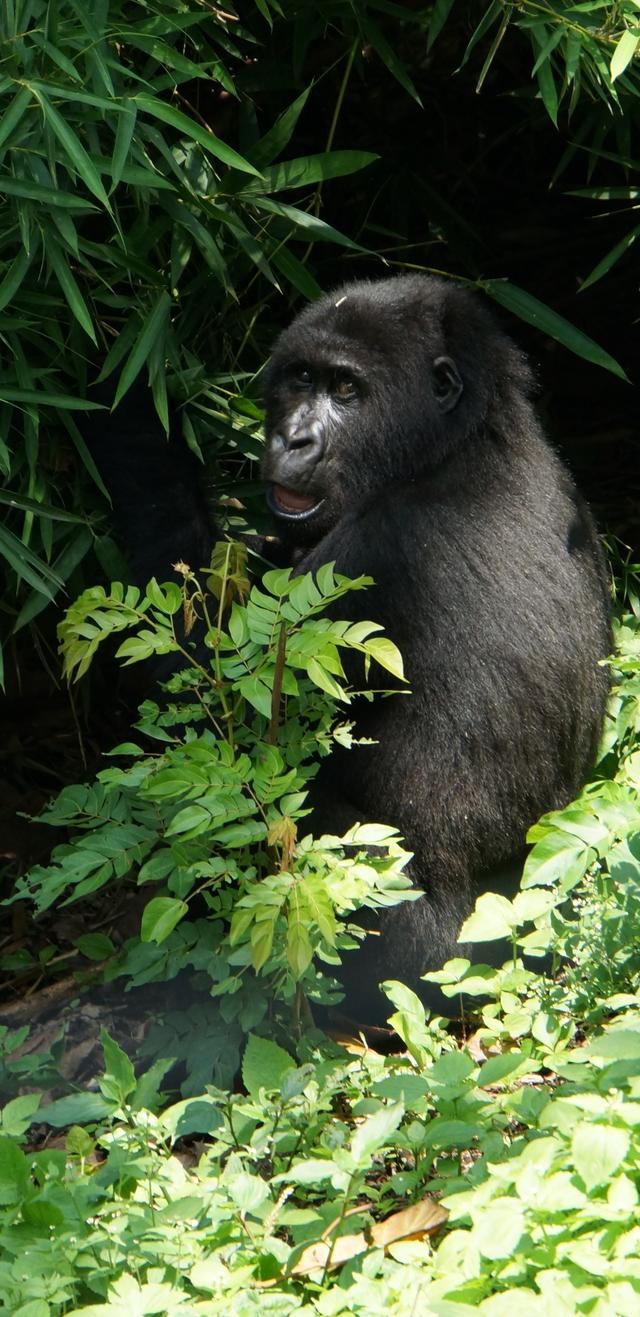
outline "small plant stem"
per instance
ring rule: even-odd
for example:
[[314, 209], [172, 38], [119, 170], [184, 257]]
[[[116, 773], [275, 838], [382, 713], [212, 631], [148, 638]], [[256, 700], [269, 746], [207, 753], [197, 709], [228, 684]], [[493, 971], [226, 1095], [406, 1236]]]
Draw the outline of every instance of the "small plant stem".
[[[342, 107], [359, 43], [357, 39], [353, 43], [348, 54], [343, 75], [337, 96], [325, 145], [325, 151], [329, 152], [332, 148]], [[313, 214], [317, 217], [320, 213], [322, 194], [322, 181], [320, 181], [316, 188], [312, 210]], [[306, 264], [313, 247], [313, 240], [308, 246], [302, 257], [302, 262]]]
[[348, 1185], [344, 1195], [339, 1215], [335, 1223], [335, 1228], [333, 1231], [328, 1253], [323, 1272], [321, 1282], [321, 1289], [325, 1285], [339, 1231], [347, 1213], [347, 1209], [350, 1198], [352, 1186], [358, 1172], [354, 1171], [350, 1177]]
[[280, 707], [287, 638], [286, 624], [283, 620], [281, 624], [278, 640], [271, 703], [271, 716], [266, 738], [267, 744], [276, 745], [280, 716]]

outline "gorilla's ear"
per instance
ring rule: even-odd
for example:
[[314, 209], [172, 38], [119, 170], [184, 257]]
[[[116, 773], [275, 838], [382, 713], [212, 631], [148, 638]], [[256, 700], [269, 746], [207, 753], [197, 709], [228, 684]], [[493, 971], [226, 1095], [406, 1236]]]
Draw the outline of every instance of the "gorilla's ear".
[[439, 410], [443, 413], [451, 411], [457, 404], [463, 391], [463, 382], [457, 367], [453, 359], [447, 356], [440, 356], [433, 361], [433, 378], [434, 396]]

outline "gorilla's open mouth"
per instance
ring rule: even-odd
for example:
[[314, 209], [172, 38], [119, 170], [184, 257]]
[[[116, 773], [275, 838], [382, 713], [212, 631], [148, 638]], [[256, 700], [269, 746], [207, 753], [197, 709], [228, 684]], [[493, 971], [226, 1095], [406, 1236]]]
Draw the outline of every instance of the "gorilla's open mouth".
[[313, 494], [300, 492], [277, 484], [273, 484], [268, 487], [267, 500], [273, 512], [280, 517], [298, 520], [303, 520], [307, 518], [319, 508], [324, 500]]

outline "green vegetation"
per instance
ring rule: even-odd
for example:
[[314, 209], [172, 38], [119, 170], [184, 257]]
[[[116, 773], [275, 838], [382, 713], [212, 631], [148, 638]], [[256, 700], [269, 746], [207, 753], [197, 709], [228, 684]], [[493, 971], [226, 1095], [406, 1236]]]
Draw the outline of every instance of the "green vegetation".
[[[116, 750], [129, 766], [104, 769], [93, 786], [66, 788], [44, 819], [76, 833], [17, 888], [41, 908], [132, 880], [153, 886], [137, 935], [118, 950], [101, 934], [78, 939], [79, 951], [106, 960], [105, 975], [142, 983], [190, 971], [211, 996], [205, 1012], [188, 1010], [154, 1029], [155, 1058], [139, 1071], [107, 1033], [103, 1037], [105, 1071], [97, 1092], [75, 1091], [41, 1108], [38, 1092], [7, 1101], [0, 1143], [0, 1295], [9, 1311], [29, 1317], [75, 1313], [272, 1312], [458, 1314], [472, 1306], [482, 1312], [633, 1314], [638, 1302], [640, 981], [637, 929], [640, 882], [640, 608], [632, 588], [633, 610], [619, 619], [616, 679], [598, 776], [576, 803], [537, 824], [521, 890], [512, 902], [494, 894], [481, 897], [463, 933], [477, 943], [506, 935], [514, 955], [499, 971], [457, 960], [433, 976], [450, 996], [480, 997], [479, 1029], [459, 1047], [440, 1019], [429, 1020], [413, 991], [389, 982], [390, 1022], [407, 1049], [395, 1058], [358, 1046], [352, 1056], [308, 1028], [307, 1004], [334, 996], [311, 962], [314, 954], [326, 973], [358, 940], [356, 907], [406, 899], [405, 856], [389, 829], [362, 826], [344, 838], [304, 839], [305, 788], [313, 771], [313, 751], [350, 738], [338, 708], [348, 699], [339, 650], [356, 649], [399, 676], [399, 655], [373, 625], [350, 626], [321, 617], [324, 606], [367, 580], [349, 583], [324, 567], [315, 580], [272, 570], [246, 599], [242, 561], [229, 544], [217, 549], [212, 576], [218, 612], [190, 572], [183, 583], [188, 608], [211, 613], [209, 665], [189, 664], [171, 680], [164, 701], [143, 705], [140, 730], [159, 747], [152, 755], [133, 744]], [[183, 590], [151, 583], [147, 591], [91, 589], [76, 602], [61, 627], [67, 668], [81, 670], [108, 636], [128, 630], [119, 652], [126, 663], [182, 647], [173, 622], [184, 604]], [[66, 1129], [65, 1148], [25, 1153], [19, 1145], [33, 1119]], [[32, 1064], [11, 1057], [25, 1034], [3, 1037], [5, 1087], [34, 1080]], [[161, 1090], [177, 1057], [182, 1061], [183, 1097], [169, 1106]], [[543, 973], [523, 966], [521, 953], [547, 957]], [[189, 920], [192, 899], [205, 902], [208, 916]], [[235, 593], [226, 625], [221, 625], [223, 605]], [[244, 1094], [234, 1092], [233, 1076], [240, 1069]], [[357, 849], [374, 842], [375, 857]]]
[[[612, 4], [492, 3], [481, 6], [450, 0], [409, 8], [376, 0], [345, 7], [330, 0], [283, 5], [266, 0], [218, 9], [198, 0], [93, 0], [10, 0], [0, 15], [0, 184], [0, 333], [4, 349], [0, 375], [0, 548], [9, 586], [2, 603], [4, 641], [19, 668], [23, 631], [39, 618], [38, 644], [49, 642], [48, 604], [120, 569], [106, 521], [102, 487], [78, 421], [78, 409], [101, 405], [91, 399], [95, 381], [111, 377], [120, 400], [140, 374], [147, 375], [164, 426], [172, 406], [185, 439], [197, 454], [223, 454], [226, 487], [248, 499], [249, 517], [260, 517], [250, 478], [257, 453], [259, 374], [286, 298], [312, 298], [344, 259], [411, 268], [442, 268], [486, 290], [502, 306], [583, 357], [620, 374], [620, 363], [543, 297], [506, 281], [487, 237], [469, 226], [479, 196], [467, 196], [468, 218], [459, 208], [460, 166], [444, 152], [423, 171], [414, 155], [410, 178], [394, 174], [394, 150], [335, 149], [340, 124], [362, 136], [373, 60], [382, 93], [419, 112], [421, 99], [408, 65], [410, 52], [446, 83], [459, 66], [479, 91], [503, 75], [499, 59], [506, 50], [513, 86], [497, 89], [519, 105], [512, 131], [516, 149], [539, 124], [539, 109], [571, 139], [539, 186], [570, 177], [578, 195], [623, 213], [636, 210], [632, 129], [638, 117], [637, 4], [632, 0]], [[626, 223], [613, 248], [603, 251], [599, 225], [590, 235], [594, 256], [581, 274], [585, 290], [618, 265], [640, 230]], [[341, 200], [345, 224], [336, 227], [320, 214], [332, 186]], [[589, 178], [599, 158], [620, 172], [621, 183], [595, 186]], [[396, 214], [388, 199], [399, 187], [415, 200], [416, 213]], [[365, 169], [369, 182], [350, 193], [335, 181]], [[501, 185], [488, 172], [486, 186], [498, 193]], [[469, 174], [478, 187], [478, 163]]]
[[[487, 290], [563, 375], [578, 364], [580, 404], [588, 411], [592, 374], [619, 392], [634, 360], [627, 256], [637, 238], [640, 9], [635, 0], [573, 4], [453, 0], [404, 7], [384, 0], [213, 5], [201, 0], [6, 0], [0, 15], [0, 490], [4, 682], [38, 708], [56, 683], [56, 626], [68, 677], [77, 678], [115, 641], [126, 664], [181, 651], [185, 662], [161, 694], [142, 703], [135, 730], [95, 778], [63, 787], [41, 819], [64, 835], [49, 858], [16, 875], [5, 913], [37, 911], [48, 945], [5, 950], [1, 968], [32, 983], [59, 972], [55, 928], [76, 915], [68, 941], [79, 983], [158, 991], [155, 1021], [133, 1059], [103, 1030], [103, 1074], [89, 1090], [65, 1078], [62, 1036], [33, 1051], [28, 1025], [0, 1026], [0, 1306], [16, 1317], [291, 1314], [463, 1317], [471, 1308], [491, 1317], [635, 1317], [640, 1301], [640, 605], [634, 553], [619, 568], [614, 687], [597, 770], [577, 802], [537, 823], [519, 895], [482, 897], [464, 929], [480, 963], [457, 960], [436, 975], [456, 1014], [464, 992], [463, 1029], [431, 1017], [402, 983], [385, 985], [402, 1054], [387, 1057], [355, 1040], [340, 1046], [312, 1026], [310, 1007], [338, 999], [334, 970], [361, 938], [357, 910], [410, 899], [402, 842], [382, 820], [343, 837], [305, 837], [306, 793], [320, 757], [349, 742], [353, 672], [368, 696], [402, 677], [401, 657], [376, 625], [336, 621], [349, 582], [325, 568], [313, 579], [273, 570], [251, 589], [241, 552], [219, 545], [208, 572], [146, 589], [96, 583], [122, 578], [106, 503], [77, 414], [92, 407], [94, 382], [110, 377], [119, 397], [147, 377], [164, 426], [171, 415], [193, 453], [215, 463], [230, 525], [261, 522], [254, 467], [260, 452], [259, 374], [275, 329], [296, 303], [346, 273], [391, 268], [437, 269]], [[124, 897], [136, 907], [135, 932], [93, 924], [91, 903]], [[195, 662], [187, 638], [194, 611], [206, 619], [209, 658]], [[482, 944], [500, 934], [513, 948], [502, 969], [482, 966]], [[162, 990], [177, 981], [189, 1000], [178, 1010]], [[614, 529], [628, 524], [613, 495], [605, 510]], [[592, 483], [617, 466], [613, 447]]]

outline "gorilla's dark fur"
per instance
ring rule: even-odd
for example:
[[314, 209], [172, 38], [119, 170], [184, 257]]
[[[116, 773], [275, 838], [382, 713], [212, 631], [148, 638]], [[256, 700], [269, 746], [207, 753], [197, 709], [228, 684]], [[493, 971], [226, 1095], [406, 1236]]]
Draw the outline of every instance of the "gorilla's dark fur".
[[[380, 743], [334, 754], [323, 763], [316, 787], [314, 827], [340, 832], [357, 820], [387, 821], [398, 827], [415, 856], [410, 872], [426, 897], [382, 914], [380, 937], [371, 937], [346, 966], [347, 1009], [363, 1020], [381, 1015], [376, 982], [399, 976], [431, 998], [417, 977], [460, 951], [456, 935], [478, 892], [492, 885], [492, 876], [521, 852], [527, 829], [542, 812], [564, 805], [578, 792], [593, 761], [606, 699], [607, 676], [598, 662], [610, 648], [605, 569], [592, 521], [562, 463], [546, 443], [530, 401], [531, 383], [528, 364], [475, 296], [446, 281], [413, 275], [376, 282], [347, 284], [304, 310], [277, 341], [266, 382], [267, 440], [263, 472], [286, 559], [302, 573], [334, 560], [339, 573], [373, 575], [375, 587], [346, 597], [338, 610], [347, 617], [379, 620], [402, 651], [411, 694], [360, 704], [356, 732]], [[178, 510], [175, 477], [161, 468], [150, 499], [144, 568], [166, 579], [170, 562], [206, 538], [202, 498], [186, 464], [181, 474]], [[141, 487], [136, 516], [144, 529], [145, 503]], [[111, 480], [116, 503], [123, 483]]]

